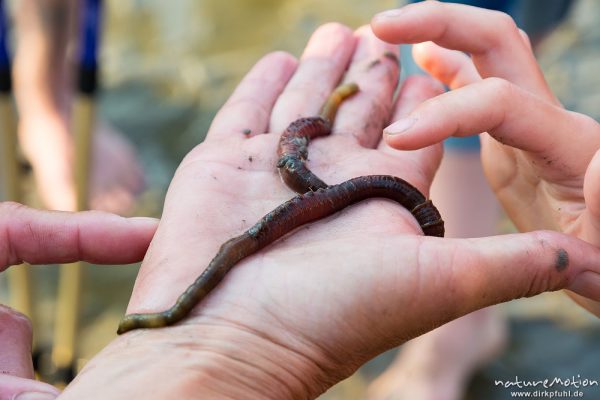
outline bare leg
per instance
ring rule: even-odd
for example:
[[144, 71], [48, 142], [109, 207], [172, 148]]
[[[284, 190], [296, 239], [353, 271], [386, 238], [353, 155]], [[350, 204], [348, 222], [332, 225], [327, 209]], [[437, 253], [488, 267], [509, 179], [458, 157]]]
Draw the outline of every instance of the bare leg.
[[[20, 0], [17, 9], [18, 46], [14, 64], [15, 92], [20, 115], [19, 134], [22, 147], [33, 168], [39, 191], [49, 209], [75, 210], [75, 194], [73, 180], [73, 142], [70, 130], [70, 108], [73, 84], [73, 53], [77, 51], [74, 39], [78, 31], [77, 20], [79, 0]], [[133, 196], [143, 188], [143, 177], [135, 157], [135, 153], [129, 143], [102, 124], [105, 128], [97, 132], [92, 175], [92, 206], [122, 213], [132, 204]]]
[[[487, 308], [473, 313], [445, 325], [405, 344], [397, 358], [385, 373], [376, 379], [369, 388], [369, 399], [374, 400], [410, 399], [431, 400], [458, 400], [463, 398], [468, 380], [476, 368], [496, 357], [504, 346], [507, 334], [505, 321], [495, 309]], [[481, 169], [478, 151], [458, 149], [451, 149], [446, 151], [442, 164], [433, 184], [431, 198], [435, 200], [446, 223], [447, 237], [475, 237], [494, 234], [498, 219], [499, 209], [494, 196], [486, 182]]]

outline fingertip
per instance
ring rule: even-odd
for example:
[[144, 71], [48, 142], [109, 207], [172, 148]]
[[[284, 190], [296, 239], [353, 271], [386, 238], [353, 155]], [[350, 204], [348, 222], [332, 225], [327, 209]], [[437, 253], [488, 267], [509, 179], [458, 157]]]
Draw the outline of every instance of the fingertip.
[[275, 51], [270, 53], [269, 53], [262, 57], [257, 64], [260, 63], [270, 67], [272, 64], [278, 65], [282, 68], [294, 70], [297, 66], [298, 62], [297, 58], [291, 54], [285, 51]]
[[531, 41], [528, 34], [522, 29], [518, 28], [518, 30], [522, 40], [529, 50], [532, 50], [532, 46]]
[[399, 44], [400, 43], [409, 43], [407, 42], [403, 42], [403, 29], [402, 22], [406, 20], [407, 15], [415, 6], [415, 4], [409, 4], [400, 8], [392, 9], [381, 12], [375, 15], [371, 20], [371, 26], [376, 36], [387, 42]]
[[[403, 83], [399, 91], [395, 109], [391, 120], [397, 120], [405, 117], [414, 111], [425, 101], [446, 92], [444, 86], [439, 82], [425, 75], [411, 75]], [[393, 123], [384, 130], [387, 134], [391, 134], [400, 133], [397, 128], [408, 128], [408, 126], [395, 125]]]
[[373, 31], [370, 25], [367, 25], [365, 24], [356, 29], [354, 33], [357, 36], [373, 35]]
[[585, 216], [583, 238], [593, 244], [600, 245], [600, 149], [594, 155], [588, 165], [584, 178], [583, 190], [586, 209]]
[[584, 177], [584, 196], [586, 203], [586, 207], [595, 217], [600, 218], [600, 149], [593, 156], [589, 164]]
[[429, 141], [428, 138], [416, 132], [416, 127], [420, 131], [422, 130], [420, 114], [416, 110], [422, 103], [436, 96], [444, 93], [445, 89], [443, 85], [430, 77], [421, 75], [414, 75], [408, 77], [403, 84], [398, 95], [398, 99], [393, 118], [394, 122], [384, 129], [384, 140], [390, 147], [401, 150], [414, 150], [425, 147], [434, 143]]
[[438, 45], [433, 42], [429, 41], [413, 45], [412, 50], [412, 55], [417, 65], [426, 71], [435, 78], [454, 90], [455, 89], [480, 80], [481, 78], [471, 59], [466, 55], [460, 51], [448, 49]]
[[32, 328], [30, 320], [23, 314], [6, 306], [0, 305], [0, 373], [25, 378], [33, 378], [33, 368], [31, 356], [32, 336]]
[[297, 58], [285, 51], [275, 51], [265, 55], [258, 60], [247, 75], [247, 77], [262, 77], [271, 75], [272, 77], [274, 74], [277, 81], [281, 76], [287, 81], [297, 68], [298, 62]]
[[389, 43], [400, 44], [397, 36], [398, 36], [395, 32], [396, 27], [395, 24], [396, 17], [401, 13], [402, 9], [395, 9], [391, 10], [385, 11], [374, 16], [371, 20], [370, 25], [373, 32], [378, 38], [384, 41]]
[[425, 42], [417, 43], [412, 46], [412, 55], [415, 62], [422, 68], [430, 66], [433, 58], [432, 56], [440, 47], [430, 40]]
[[[28, 317], [21, 313], [9, 307], [0, 304], [0, 327], [4, 328], [0, 330], [0, 335], [4, 335], [8, 331], [12, 331], [12, 333], [17, 333], [21, 336], [30, 337], [32, 336], [32, 328], [31, 323]], [[7, 327], [10, 329], [3, 329]]]
[[431, 138], [423, 134], [422, 120], [418, 114], [409, 114], [409, 115], [399, 119], [384, 129], [383, 137], [386, 144], [395, 149], [400, 150], [418, 150], [437, 143], [437, 140]]
[[353, 30], [347, 26], [341, 23], [337, 22], [328, 22], [318, 27], [313, 34], [313, 36], [319, 36], [323, 35], [325, 36], [334, 35], [349, 36], [353, 34]]
[[356, 41], [353, 30], [347, 26], [337, 22], [330, 22], [320, 26], [314, 31], [309, 40], [302, 56], [302, 59], [310, 58], [314, 55], [321, 55], [324, 53], [330, 53], [342, 51], [342, 53], [346, 53], [345, 47]]
[[143, 229], [155, 231], [157, 228], [160, 220], [156, 218], [148, 217], [131, 217], [127, 219], [136, 226]]

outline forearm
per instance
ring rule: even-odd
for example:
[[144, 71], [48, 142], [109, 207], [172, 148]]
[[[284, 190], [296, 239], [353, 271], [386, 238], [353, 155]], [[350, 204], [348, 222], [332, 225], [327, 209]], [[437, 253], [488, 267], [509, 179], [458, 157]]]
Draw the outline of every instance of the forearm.
[[219, 398], [246, 399], [291, 399], [314, 398], [326, 388], [327, 378], [319, 367], [308, 361], [306, 357], [261, 335], [257, 335], [243, 328], [212, 325], [180, 325], [175, 327], [154, 330], [134, 331], [116, 339], [84, 368], [82, 372], [63, 394], [60, 399], [126, 399], [137, 398], [154, 399], [175, 398], [196, 399]]

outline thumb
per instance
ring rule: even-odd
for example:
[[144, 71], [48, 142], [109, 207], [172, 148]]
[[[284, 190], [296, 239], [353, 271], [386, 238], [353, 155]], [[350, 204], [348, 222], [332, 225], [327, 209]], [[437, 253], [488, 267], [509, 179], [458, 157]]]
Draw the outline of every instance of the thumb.
[[568, 288], [581, 296], [594, 300], [600, 300], [600, 249], [574, 237], [550, 231], [533, 232], [473, 239], [450, 239], [422, 238], [416, 257], [419, 261], [417, 287], [411, 290], [417, 297], [412, 299], [420, 315], [428, 317], [409, 334], [413, 337], [451, 320], [488, 306], [524, 297], [529, 297], [545, 292]]
[[34, 374], [31, 356], [31, 346], [32, 338], [31, 325], [28, 319], [23, 315], [7, 307], [0, 305], [0, 399], [36, 399], [40, 400], [53, 399], [58, 396], [59, 392], [51, 386], [34, 380]]
[[[600, 249], [572, 236], [550, 231], [536, 231], [534, 232], [474, 239], [469, 239], [458, 245], [463, 256], [462, 260], [457, 258], [452, 258], [447, 265], [450, 274], [457, 282], [457, 289], [465, 298], [464, 304], [468, 304], [469, 311], [490, 305], [524, 297], [530, 297], [545, 292], [568, 288], [580, 295], [595, 300], [600, 300]], [[445, 246], [442, 242], [436, 246]]]

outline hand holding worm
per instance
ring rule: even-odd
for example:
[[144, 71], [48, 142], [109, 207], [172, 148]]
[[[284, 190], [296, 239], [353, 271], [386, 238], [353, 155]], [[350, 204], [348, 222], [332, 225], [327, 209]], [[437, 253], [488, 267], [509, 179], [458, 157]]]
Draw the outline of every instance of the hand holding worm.
[[[453, 240], [424, 237], [412, 214], [389, 200], [372, 199], [305, 227], [238, 264], [212, 293], [179, 324], [161, 329], [132, 331], [117, 338], [92, 361], [63, 395], [65, 399], [196, 398], [313, 398], [378, 353], [459, 316], [491, 304], [567, 287], [598, 299], [599, 251], [583, 242], [557, 233], [543, 232], [470, 240]], [[442, 151], [436, 146], [413, 152], [396, 152], [380, 141], [382, 127], [410, 111], [418, 103], [441, 92], [441, 88], [423, 77], [408, 81], [395, 102], [393, 96], [399, 69], [388, 54], [395, 48], [384, 44], [364, 28], [354, 33], [342, 26], [334, 24], [321, 27], [310, 41], [300, 61], [280, 52], [262, 58], [243, 80], [216, 117], [206, 139], [183, 160], [169, 190], [161, 223], [136, 282], [128, 313], [158, 312], [167, 309], [204, 268], [233, 232], [244, 232], [257, 220], [295, 194], [282, 182], [274, 166], [280, 133], [297, 117], [314, 115], [342, 77], [361, 86], [360, 94], [342, 103], [331, 135], [311, 142], [308, 167], [330, 185], [361, 175], [384, 174], [402, 177], [426, 193]]]

